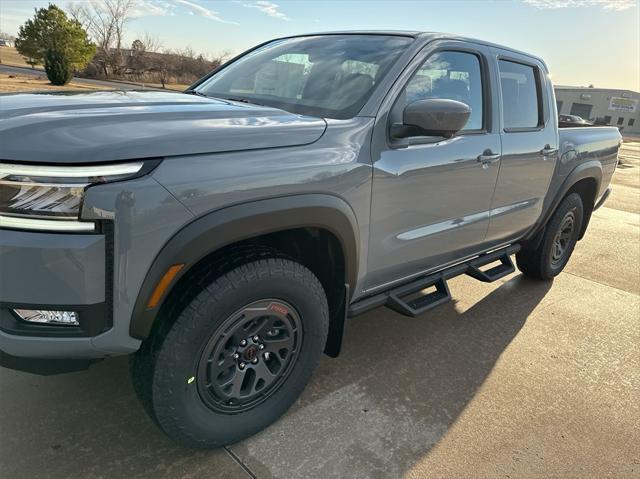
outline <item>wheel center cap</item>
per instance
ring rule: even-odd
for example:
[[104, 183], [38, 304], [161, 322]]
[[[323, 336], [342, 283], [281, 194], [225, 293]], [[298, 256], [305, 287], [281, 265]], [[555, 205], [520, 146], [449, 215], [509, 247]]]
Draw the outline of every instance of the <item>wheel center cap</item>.
[[251, 345], [244, 350], [243, 355], [246, 361], [253, 361], [258, 356], [258, 352], [259, 350], [257, 346]]

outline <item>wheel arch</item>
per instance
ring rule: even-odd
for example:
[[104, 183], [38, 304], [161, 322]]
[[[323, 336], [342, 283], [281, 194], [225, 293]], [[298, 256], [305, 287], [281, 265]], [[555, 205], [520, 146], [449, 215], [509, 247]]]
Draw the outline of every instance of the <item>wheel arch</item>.
[[536, 249], [541, 241], [546, 226], [552, 216], [564, 198], [574, 192], [579, 193], [583, 201], [584, 212], [579, 239], [582, 239], [586, 231], [602, 181], [602, 167], [600, 161], [596, 160], [591, 160], [578, 165], [570, 172], [557, 190], [536, 227], [532, 231], [524, 240], [523, 249]]
[[[350, 206], [341, 198], [327, 194], [303, 194], [253, 201], [223, 208], [197, 218], [178, 231], [164, 246], [153, 262], [138, 293], [130, 325], [130, 336], [140, 339], [147, 338], [162, 306], [174, 287], [203, 259], [232, 245], [279, 232], [299, 231], [308, 227], [327, 232], [328, 236], [334, 237], [340, 245], [343, 264], [344, 278], [341, 285], [346, 295], [343, 303], [349, 302], [348, 291], [356, 284], [358, 273], [359, 237], [356, 217]], [[172, 265], [184, 265], [172, 279], [153, 308], [147, 304], [158, 284]], [[338, 343], [334, 356], [338, 353], [343, 324], [338, 324]]]
[[587, 228], [590, 221], [591, 215], [594, 209], [596, 198], [599, 189], [599, 185], [594, 177], [586, 177], [579, 180], [571, 186], [564, 196], [565, 197], [573, 193], [576, 193], [580, 195], [583, 205], [583, 216], [578, 239], [579, 241], [584, 237]]

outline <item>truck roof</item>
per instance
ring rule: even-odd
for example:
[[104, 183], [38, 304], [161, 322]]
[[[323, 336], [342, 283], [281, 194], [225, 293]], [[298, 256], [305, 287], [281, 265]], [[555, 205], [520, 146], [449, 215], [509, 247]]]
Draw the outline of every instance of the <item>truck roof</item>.
[[478, 39], [448, 33], [407, 30], [341, 30], [337, 31], [315, 32], [303, 34], [292, 35], [280, 38], [292, 38], [308, 36], [327, 35], [372, 35], [403, 36], [423, 39], [429, 41], [437, 39], [448, 39], [469, 42], [497, 48], [534, 58], [542, 63], [547, 68], [546, 62], [539, 56], [510, 47]]

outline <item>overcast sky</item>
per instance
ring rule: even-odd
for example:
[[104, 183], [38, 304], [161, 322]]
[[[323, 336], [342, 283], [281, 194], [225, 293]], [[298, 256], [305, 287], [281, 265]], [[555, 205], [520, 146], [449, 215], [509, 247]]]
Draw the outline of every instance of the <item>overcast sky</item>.
[[[278, 36], [319, 31], [354, 29], [397, 29], [448, 32], [499, 43], [539, 55], [547, 61], [555, 84], [620, 88], [640, 90], [640, 0], [413, 0], [272, 0], [139, 0], [128, 23], [126, 39], [128, 43], [146, 33], [156, 36], [165, 48], [180, 49], [189, 46], [197, 52], [214, 55], [224, 51], [238, 53], [255, 44]], [[23, 0], [0, 0], [0, 30], [15, 35], [19, 26], [33, 15], [33, 8], [46, 6], [50, 1]], [[70, 3], [66, 0], [51, 1], [64, 8]]]

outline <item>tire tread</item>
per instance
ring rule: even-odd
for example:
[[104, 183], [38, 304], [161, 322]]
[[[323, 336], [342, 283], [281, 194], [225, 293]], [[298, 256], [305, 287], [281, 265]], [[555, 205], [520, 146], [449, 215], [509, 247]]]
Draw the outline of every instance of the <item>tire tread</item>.
[[[172, 402], [176, 396], [176, 391], [172, 391], [172, 384], [179, 384], [175, 371], [180, 370], [177, 363], [179, 354], [172, 354], [171, 350], [178, 351], [188, 347], [193, 331], [206, 316], [206, 311], [213, 304], [221, 302], [224, 296], [235, 292], [240, 294], [254, 282], [271, 278], [287, 278], [301, 283], [319, 307], [321, 320], [320, 330], [325, 334], [318, 340], [324, 345], [329, 324], [328, 304], [323, 287], [313, 273], [304, 266], [285, 257], [264, 257], [274, 252], [261, 251], [256, 257], [251, 258], [244, 257], [244, 261], [232, 260], [227, 263], [235, 266], [223, 274], [212, 274], [206, 271], [200, 272], [192, 278], [193, 285], [200, 290], [195, 296], [181, 292], [174, 296], [175, 302], [164, 311], [162, 323], [153, 329], [151, 335], [143, 344], [139, 352], [134, 355], [131, 361], [131, 374], [136, 392], [145, 410], [156, 424], [169, 436], [181, 443], [193, 447], [218, 447], [229, 443], [225, 441], [212, 442], [209, 438], [199, 437], [185, 426]], [[161, 353], [163, 360], [161, 373], [155, 369]], [[317, 359], [311, 367], [315, 368]], [[177, 315], [175, 321], [170, 320]]]
[[519, 270], [526, 276], [535, 279], [545, 281], [549, 281], [563, 270], [571, 255], [575, 246], [580, 226], [576, 227], [575, 237], [572, 244], [565, 261], [561, 268], [554, 270], [551, 268], [549, 258], [551, 245], [562, 220], [569, 211], [576, 208], [578, 213], [576, 221], [581, 224], [583, 217], [583, 204], [579, 193], [572, 193], [565, 198], [560, 204], [547, 224], [545, 230], [543, 237], [537, 249], [533, 250], [521, 250], [516, 255], [516, 262]]

